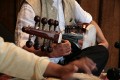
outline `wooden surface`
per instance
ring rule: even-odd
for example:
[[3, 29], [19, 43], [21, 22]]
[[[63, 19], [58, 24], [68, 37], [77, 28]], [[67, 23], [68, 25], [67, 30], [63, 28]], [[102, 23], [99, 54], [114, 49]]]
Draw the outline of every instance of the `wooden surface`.
[[104, 0], [103, 3], [101, 21], [101, 27], [109, 43], [109, 50], [110, 54], [108, 64], [107, 66], [110, 67], [118, 67], [119, 59], [119, 53], [118, 48], [117, 50], [114, 46], [114, 43], [117, 41], [119, 41], [120, 32], [119, 34], [120, 30], [120, 20], [119, 16], [120, 18], [120, 13], [119, 8], [120, 10], [119, 4], [120, 6], [120, 1], [118, 0], [111, 0], [107, 1], [109, 0]]

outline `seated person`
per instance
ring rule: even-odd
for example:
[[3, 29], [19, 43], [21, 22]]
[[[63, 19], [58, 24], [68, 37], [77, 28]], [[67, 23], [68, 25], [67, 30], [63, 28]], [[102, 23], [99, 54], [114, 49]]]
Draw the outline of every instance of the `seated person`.
[[[103, 34], [101, 30], [94, 20], [93, 22], [92, 16], [81, 8], [82, 7], [78, 4], [76, 0], [48, 0], [50, 1], [42, 0], [43, 1], [37, 0], [32, 1], [30, 0], [25, 0], [25, 1], [22, 6], [19, 13], [18, 14], [16, 26], [15, 35], [16, 35], [15, 38], [16, 45], [36, 54], [36, 55], [43, 56], [47, 56], [50, 58], [51, 62], [58, 63], [61, 61], [64, 62], [68, 63], [73, 60], [71, 58], [71, 56], [73, 56], [72, 58], [74, 58], [74, 57], [73, 54], [77, 55], [81, 56], [81, 54], [90, 58], [96, 63], [98, 69], [99, 70], [92, 74], [99, 76], [106, 64], [108, 59], [108, 53], [107, 49], [108, 47], [108, 43]], [[93, 24], [95, 27], [95, 34], [91, 35], [93, 33], [88, 31], [89, 33], [88, 37], [89, 37], [89, 40], [87, 42], [86, 41], [88, 38], [85, 37], [88, 36], [85, 34], [83, 40], [78, 40], [78, 43], [82, 46], [81, 49], [83, 49], [82, 53], [79, 49], [77, 53], [72, 53], [71, 52], [71, 43], [67, 40], [65, 40], [64, 43], [58, 44], [51, 44], [53, 49], [54, 50], [50, 53], [44, 52], [40, 50], [35, 50], [33, 47], [29, 48], [25, 46], [26, 42], [29, 38], [29, 34], [27, 34], [21, 31], [22, 27], [25, 26], [35, 26], [36, 24], [34, 20], [34, 18], [37, 14], [39, 16], [42, 18], [46, 17], [48, 19], [52, 19], [57, 20], [59, 21], [59, 25], [55, 27], [55, 31], [58, 31], [63, 33], [64, 34], [65, 29], [65, 25], [81, 24], [84, 23]], [[42, 28], [42, 24], [43, 23], [39, 24], [39, 28], [42, 29], [49, 30], [48, 24], [47, 24], [43, 27]], [[35, 37], [35, 36], [31, 38], [31, 40], [34, 44]], [[70, 55], [69, 57], [65, 59], [62, 57], [67, 55]], [[42, 42], [41, 38], [39, 38], [39, 42], [43, 43], [45, 41], [43, 40]], [[88, 49], [85, 48], [89, 47], [91, 46], [95, 46], [92, 50], [93, 47], [92, 47]], [[98, 46], [95, 45], [96, 40], [98, 44]], [[86, 43], [90, 40], [93, 42]], [[54, 26], [50, 29], [53, 30]]]

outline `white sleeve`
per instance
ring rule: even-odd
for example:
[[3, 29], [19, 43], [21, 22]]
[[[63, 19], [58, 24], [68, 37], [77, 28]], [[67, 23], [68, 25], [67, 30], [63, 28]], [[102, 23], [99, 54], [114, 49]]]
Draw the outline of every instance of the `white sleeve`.
[[43, 75], [49, 63], [49, 58], [45, 57], [39, 57], [34, 54], [22, 49], [22, 48], [16, 46], [15, 44], [7, 42], [3, 42], [5, 41], [0, 37], [0, 72], [15, 77], [27, 80], [40, 80], [44, 78]]
[[92, 16], [87, 12], [83, 10], [79, 4], [75, 1], [75, 18], [77, 22], [86, 23], [90, 23], [92, 20]]
[[[29, 36], [30, 35], [23, 32], [21, 31], [23, 30], [21, 30], [23, 26], [34, 26], [35, 25], [35, 21], [34, 20], [35, 14], [32, 8], [29, 4], [25, 3], [24, 3], [21, 8], [21, 9], [18, 14], [16, 26], [15, 33], [15, 42], [17, 46], [23, 47], [28, 39]], [[31, 40], [34, 41], [34, 38]]]

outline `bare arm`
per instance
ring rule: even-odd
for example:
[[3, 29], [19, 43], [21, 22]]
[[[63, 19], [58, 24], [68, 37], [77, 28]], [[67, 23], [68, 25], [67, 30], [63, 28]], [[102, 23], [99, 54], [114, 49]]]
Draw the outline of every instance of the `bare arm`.
[[109, 45], [107, 41], [102, 32], [102, 31], [98, 25], [95, 21], [91, 21], [91, 24], [95, 25], [96, 29], [96, 31], [97, 35], [96, 33], [98, 45], [102, 45], [106, 47], [107, 49]]
[[32, 79], [37, 80], [35, 79], [39, 80], [43, 79], [45, 77], [55, 77], [60, 78], [64, 80], [65, 80], [72, 76], [73, 73], [78, 70], [78, 68], [83, 70], [87, 73], [91, 73], [91, 72], [96, 66], [94, 62], [86, 57], [84, 59], [84, 57], [78, 60], [72, 62], [67, 65], [63, 66], [62, 66], [58, 64], [53, 63], [49, 61], [49, 58], [45, 57], [39, 57], [19, 47], [18, 47], [15, 45], [8, 42], [4, 42], [2, 38], [0, 38], [0, 49], [1, 47], [0, 52], [0, 72], [10, 75], [15, 77], [29, 80]]

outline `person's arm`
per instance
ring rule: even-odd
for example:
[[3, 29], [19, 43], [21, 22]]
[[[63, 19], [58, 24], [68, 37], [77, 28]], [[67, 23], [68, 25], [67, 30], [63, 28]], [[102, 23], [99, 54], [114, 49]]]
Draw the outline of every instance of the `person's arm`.
[[[34, 54], [27, 51], [21, 48], [16, 46], [15, 44], [7, 42], [3, 42], [5, 41], [1, 38], [0, 39], [0, 72], [14, 77], [21, 78], [27, 80], [31, 80], [34, 76], [35, 78], [38, 76], [36, 76], [37, 74], [37, 70], [39, 70], [39, 74], [38, 78], [41, 79], [43, 78], [43, 75], [49, 63], [49, 59], [46, 57], [39, 57], [35, 55]], [[37, 67], [37, 64], [39, 64], [39, 68], [35, 68]], [[36, 75], [34, 75], [35, 73]]]
[[91, 73], [93, 70], [97, 70], [96, 65], [92, 60], [86, 57], [82, 57], [82, 58], [69, 63], [69, 64], [63, 66], [53, 63], [49, 63], [47, 68], [46, 69], [44, 76], [48, 77], [52, 77], [59, 78], [61, 80], [70, 80], [68, 79], [72, 78], [73, 74], [79, 70], [77, 69], [84, 71], [85, 74], [93, 74]]
[[109, 45], [105, 37], [104, 36], [102, 31], [98, 25], [95, 21], [91, 21], [91, 25], [92, 23], [96, 28], [96, 36], [98, 44], [98, 45], [102, 45], [107, 48], [108, 48]]
[[83, 9], [82, 8], [80, 5], [81, 4], [77, 4], [79, 3], [75, 1], [75, 13], [74, 11], [75, 15], [75, 18], [77, 23], [90, 23], [92, 20], [92, 16], [87, 12]]
[[78, 68], [83, 70], [87, 73], [91, 73], [92, 70], [96, 68], [96, 67], [95, 63], [91, 60], [85, 57], [84, 59], [84, 57], [78, 60], [76, 60], [68, 64], [69, 65], [61, 66], [61, 65], [50, 62], [49, 63], [49, 59], [46, 57], [39, 57], [21, 48], [16, 46], [15, 44], [7, 42], [3, 42], [5, 41], [1, 38], [0, 39], [0, 72], [15, 77], [27, 80], [40, 80], [44, 78], [45, 77], [55, 77], [65, 80], [72, 76], [73, 73], [78, 70]]
[[73, 74], [75, 70], [74, 71], [74, 67], [73, 65], [69, 65], [64, 67], [60, 65], [50, 62], [49, 63], [49, 58], [45, 57], [39, 57], [21, 48], [16, 46], [15, 44], [7, 42], [3, 42], [5, 41], [1, 38], [0, 39], [0, 72], [11, 76], [27, 80], [40, 80], [45, 78], [43, 77], [53, 77], [62, 78], [62, 76], [65, 76], [64, 72], [66, 69], [66, 74]]
[[[68, 55], [69, 54], [71, 50], [71, 46], [68, 44], [71, 44], [67, 41], [66, 43], [59, 44], [56, 44], [56, 46], [53, 46], [53, 52], [49, 53], [43, 52], [40, 50], [35, 50], [34, 47], [29, 48], [25, 46], [27, 39], [28, 41], [29, 34], [27, 34], [23, 32], [21, 31], [23, 30], [21, 30], [23, 26], [30, 26], [28, 25], [33, 26], [34, 26], [35, 22], [34, 21], [35, 14], [32, 8], [29, 4], [25, 3], [27, 4], [25, 4], [22, 6], [20, 11], [18, 15], [16, 27], [16, 34], [15, 32], [16, 38], [16, 42], [17, 46], [19, 46], [28, 51], [31, 52], [35, 53], [37, 55], [42, 56], [53, 57], [51, 58], [56, 57], [60, 57], [66, 55]], [[30, 40], [32, 40], [33, 43], [35, 38], [36, 37], [34, 37]], [[67, 48], [63, 46], [66, 45], [67, 45]]]
[[102, 32], [102, 31], [96, 22], [92, 20], [92, 16], [81, 8], [81, 7], [76, 1], [76, 4], [75, 15], [78, 22], [78, 23], [82, 24], [83, 23], [88, 23], [93, 24], [96, 28], [96, 33], [97, 31], [96, 37], [97, 35], [97, 41], [99, 45], [102, 45], [106, 47], [107, 49], [109, 45], [107, 41]]

